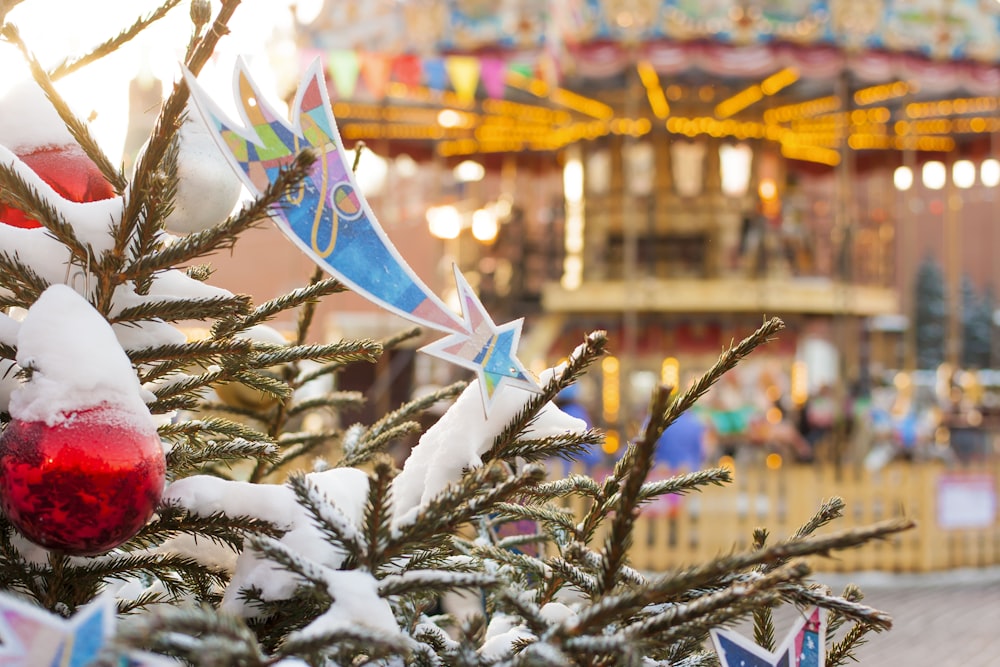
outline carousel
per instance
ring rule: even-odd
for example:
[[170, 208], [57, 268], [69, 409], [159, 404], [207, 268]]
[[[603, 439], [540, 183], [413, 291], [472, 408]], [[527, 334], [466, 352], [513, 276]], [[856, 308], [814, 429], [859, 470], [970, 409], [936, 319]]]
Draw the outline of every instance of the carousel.
[[345, 143], [363, 141], [371, 153], [371, 198], [395, 234], [438, 237], [445, 262], [458, 263], [498, 316], [527, 316], [532, 321], [524, 355], [541, 365], [573, 347], [587, 329], [607, 329], [616, 351], [592, 397], [607, 424], [635, 418], [632, 395], [644, 396], [651, 381], [679, 382], [713, 362], [722, 346], [752, 330], [764, 314], [782, 316], [790, 329], [762, 358], [745, 388], [801, 401], [824, 386], [866, 386], [876, 371], [916, 366], [915, 277], [920, 263], [935, 260], [942, 268], [947, 307], [945, 357], [956, 365], [962, 357], [960, 284], [985, 293], [1000, 286], [1000, 269], [990, 256], [997, 208], [1000, 71], [1000, 3], [983, 0], [796, 1], [580, 0], [565, 2], [420, 1], [359, 3], [327, 0], [297, 32], [303, 60], [322, 59]]

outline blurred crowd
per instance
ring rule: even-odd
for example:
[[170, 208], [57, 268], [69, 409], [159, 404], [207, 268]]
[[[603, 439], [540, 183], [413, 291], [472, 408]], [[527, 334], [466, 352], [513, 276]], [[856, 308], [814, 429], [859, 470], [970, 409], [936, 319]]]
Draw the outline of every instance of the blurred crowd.
[[[833, 382], [821, 384], [806, 394], [794, 397], [786, 389], [789, 381], [773, 372], [741, 374], [740, 368], [725, 375], [697, 404], [669, 427], [657, 444], [656, 464], [671, 474], [703, 468], [723, 460], [745, 463], [759, 462], [773, 468], [789, 464], [816, 464], [859, 465], [875, 470], [895, 460], [938, 460], [955, 464], [973, 463], [994, 456], [994, 435], [1000, 432], [1000, 388], [981, 383], [975, 373], [946, 371], [889, 374], [885, 381], [875, 381], [867, 391]], [[556, 401], [568, 412], [604, 429], [616, 427], [601, 423], [599, 406], [586, 404], [586, 393], [572, 387]], [[617, 451], [590, 450], [582, 461], [592, 468], [610, 465], [621, 453], [620, 446]], [[631, 436], [637, 433], [642, 421], [637, 417], [629, 427]]]

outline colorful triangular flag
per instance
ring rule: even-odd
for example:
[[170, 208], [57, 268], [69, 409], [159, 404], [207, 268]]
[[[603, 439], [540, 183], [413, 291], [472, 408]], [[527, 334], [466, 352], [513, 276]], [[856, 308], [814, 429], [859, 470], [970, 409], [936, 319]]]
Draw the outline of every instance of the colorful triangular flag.
[[464, 104], [471, 104], [475, 101], [475, 97], [480, 75], [480, 63], [479, 58], [472, 56], [463, 56], [453, 55], [445, 58], [445, 66], [452, 85], [460, 101]]
[[353, 50], [343, 49], [329, 51], [327, 58], [327, 67], [334, 84], [339, 99], [351, 99], [354, 95], [360, 68], [357, 54]]
[[504, 97], [506, 85], [506, 79], [507, 67], [506, 63], [502, 58], [496, 57], [485, 57], [480, 60], [480, 70], [483, 86], [487, 95], [491, 98], [498, 99]]

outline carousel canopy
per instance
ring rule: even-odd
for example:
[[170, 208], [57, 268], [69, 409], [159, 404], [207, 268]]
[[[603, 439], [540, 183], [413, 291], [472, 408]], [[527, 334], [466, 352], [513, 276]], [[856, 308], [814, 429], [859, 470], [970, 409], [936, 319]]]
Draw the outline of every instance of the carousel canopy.
[[470, 0], [359, 3], [328, 0], [327, 9], [307, 30], [306, 57], [325, 61], [345, 138], [423, 143], [446, 155], [556, 149], [577, 141], [612, 135], [641, 136], [653, 131], [775, 141], [788, 157], [836, 165], [844, 149], [949, 151], [967, 140], [1000, 130], [996, 113], [1000, 82], [1000, 3], [990, 0], [867, 0], [793, 1], [593, 0], [497, 2]]

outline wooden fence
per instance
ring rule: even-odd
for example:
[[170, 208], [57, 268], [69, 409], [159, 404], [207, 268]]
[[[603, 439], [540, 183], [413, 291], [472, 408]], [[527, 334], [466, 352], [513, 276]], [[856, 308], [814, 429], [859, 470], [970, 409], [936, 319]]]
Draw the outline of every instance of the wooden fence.
[[814, 514], [824, 500], [839, 495], [846, 503], [845, 516], [822, 529], [828, 531], [864, 526], [882, 519], [903, 516], [916, 520], [917, 528], [889, 539], [838, 553], [832, 558], [814, 558], [811, 566], [820, 571], [853, 572], [857, 571], [920, 572], [967, 567], [982, 567], [1000, 564], [1000, 514], [997, 507], [997, 492], [1000, 487], [1000, 463], [986, 463], [960, 470], [933, 463], [899, 463], [875, 472], [854, 469], [837, 471], [831, 467], [795, 466], [772, 470], [762, 467], [736, 468], [733, 483], [724, 487], [712, 487], [688, 496], [667, 498], [647, 508], [637, 523], [630, 557], [632, 565], [640, 570], [656, 571], [703, 562], [737, 548], [749, 548], [754, 527], [768, 528], [771, 543], [788, 536]]

